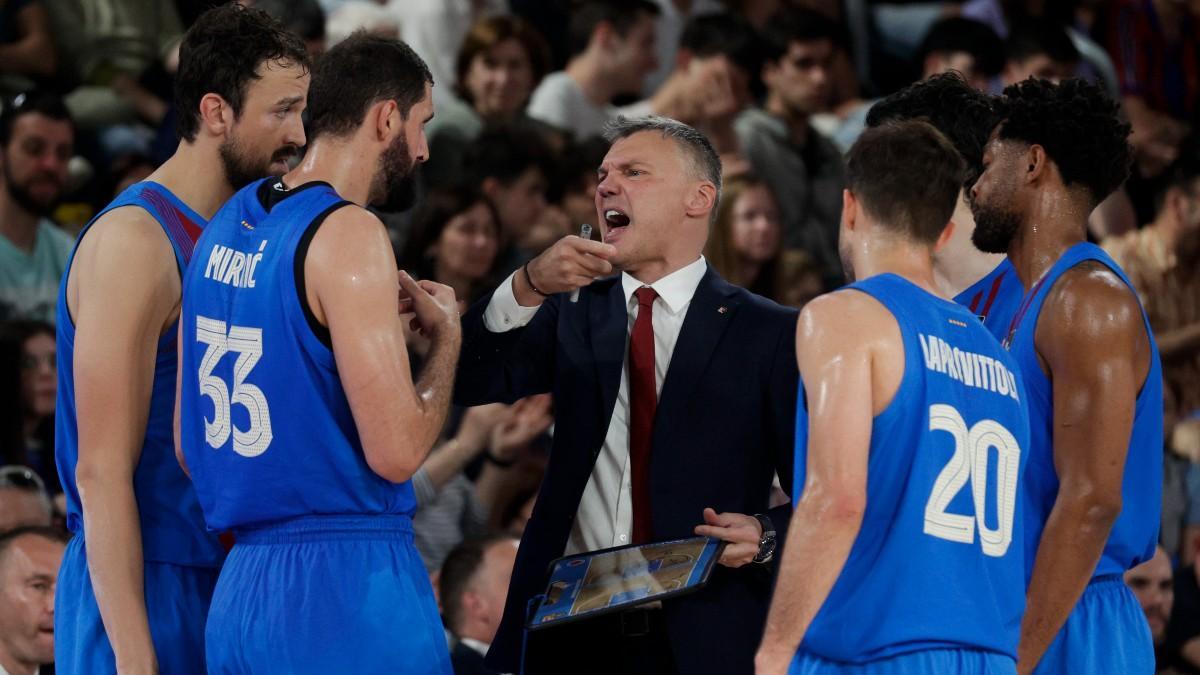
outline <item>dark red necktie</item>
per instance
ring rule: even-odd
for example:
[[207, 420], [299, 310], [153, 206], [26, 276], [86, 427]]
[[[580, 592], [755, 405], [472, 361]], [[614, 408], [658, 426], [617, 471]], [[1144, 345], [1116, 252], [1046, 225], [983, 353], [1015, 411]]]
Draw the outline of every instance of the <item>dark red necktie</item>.
[[629, 371], [630, 449], [633, 521], [632, 543], [646, 543], [651, 541], [650, 468], [650, 455], [653, 426], [657, 403], [654, 337], [652, 318], [652, 305], [658, 294], [651, 287], [643, 287], [634, 292], [640, 307], [633, 327], [629, 350]]

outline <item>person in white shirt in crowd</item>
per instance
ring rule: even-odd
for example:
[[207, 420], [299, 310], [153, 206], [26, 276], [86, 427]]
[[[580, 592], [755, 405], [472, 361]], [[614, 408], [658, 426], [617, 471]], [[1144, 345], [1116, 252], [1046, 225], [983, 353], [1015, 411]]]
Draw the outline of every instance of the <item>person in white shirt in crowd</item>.
[[618, 114], [611, 102], [621, 94], [640, 94], [646, 76], [658, 66], [655, 48], [655, 20], [659, 13], [658, 7], [648, 0], [587, 0], [571, 14], [569, 26], [570, 58], [565, 70], [552, 73], [543, 80], [533, 94], [527, 112], [532, 117], [581, 139], [601, 134], [605, 123]]

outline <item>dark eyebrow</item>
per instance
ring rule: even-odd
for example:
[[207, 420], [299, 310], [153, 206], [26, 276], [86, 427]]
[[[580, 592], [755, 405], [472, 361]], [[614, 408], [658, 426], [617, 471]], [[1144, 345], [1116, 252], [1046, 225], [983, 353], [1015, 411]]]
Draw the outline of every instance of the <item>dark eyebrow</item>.
[[279, 100], [276, 105], [279, 107], [288, 108], [305, 99], [305, 96], [294, 96], [288, 97]]

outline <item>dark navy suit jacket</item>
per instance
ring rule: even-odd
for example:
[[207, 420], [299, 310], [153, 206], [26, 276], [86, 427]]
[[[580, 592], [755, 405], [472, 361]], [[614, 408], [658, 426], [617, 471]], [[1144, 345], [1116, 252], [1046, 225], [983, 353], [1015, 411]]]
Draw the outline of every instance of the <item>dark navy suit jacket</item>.
[[[798, 376], [794, 345], [797, 313], [728, 283], [709, 267], [688, 308], [659, 397], [651, 448], [652, 529], [655, 541], [693, 536], [693, 528], [703, 522], [703, 508], [746, 514], [768, 513], [782, 538], [790, 519], [790, 504], [767, 511], [772, 476], [778, 471], [783, 486], [790, 492]], [[555, 414], [553, 445], [544, 481], [520, 545], [501, 626], [488, 654], [489, 667], [510, 673], [518, 669], [527, 601], [544, 590], [549, 562], [563, 555], [583, 493], [604, 440], [617, 397], [627, 346], [627, 310], [619, 275], [599, 280], [582, 290], [576, 304], [561, 293], [547, 299], [527, 326], [500, 334], [487, 331], [482, 318], [491, 296], [482, 299], [464, 316], [464, 337], [454, 401], [463, 406], [514, 401], [534, 393], [552, 392]], [[664, 602], [664, 619], [679, 673], [753, 673], [753, 655], [760, 640], [772, 582], [772, 566], [750, 564], [736, 570], [717, 566], [706, 589]]]

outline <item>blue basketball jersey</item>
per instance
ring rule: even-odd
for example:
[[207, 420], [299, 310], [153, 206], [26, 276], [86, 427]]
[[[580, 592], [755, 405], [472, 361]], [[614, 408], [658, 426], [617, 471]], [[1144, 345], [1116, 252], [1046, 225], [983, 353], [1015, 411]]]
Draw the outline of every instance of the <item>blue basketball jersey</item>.
[[1006, 257], [994, 270], [954, 298], [955, 302], [966, 307], [984, 323], [985, 327], [999, 340], [1003, 340], [1012, 320], [1024, 296], [1024, 288], [1010, 260]]
[[[195, 566], [219, 566], [225, 552], [215, 537], [206, 531], [200, 507], [191, 484], [176, 460], [173, 439], [173, 422], [177, 365], [176, 330], [173, 326], [158, 341], [150, 405], [140, 456], [133, 477], [141, 527], [144, 560]], [[75, 477], [79, 449], [73, 366], [75, 326], [67, 305], [67, 286], [74, 254], [73, 250], [60, 286], [56, 311], [58, 387], [57, 393], [55, 454], [59, 475], [67, 501], [67, 526], [74, 534], [83, 532], [82, 509]], [[157, 220], [170, 240], [181, 273], [192, 253], [193, 243], [206, 222], [162, 185], [142, 181], [126, 189], [81, 231], [75, 247], [99, 217], [116, 208], [130, 206], [140, 207]]]
[[[1054, 464], [1053, 431], [1053, 386], [1039, 363], [1034, 342], [1036, 326], [1046, 297], [1062, 275], [1084, 261], [1101, 262], [1120, 277], [1136, 297], [1128, 278], [1115, 262], [1099, 247], [1084, 241], [1069, 248], [1033, 288], [1027, 306], [1018, 313], [1011, 334], [1009, 349], [1021, 370], [1030, 407], [1031, 427], [1030, 464], [1025, 483], [1026, 546], [1029, 553], [1027, 574], [1031, 574], [1037, 548], [1045, 522], [1056, 500], [1059, 484]], [[1159, 531], [1162, 487], [1163, 412], [1161, 363], [1152, 331], [1143, 311], [1143, 318], [1150, 346], [1151, 362], [1149, 371], [1136, 401], [1134, 419], [1122, 484], [1122, 510], [1113, 527], [1093, 577], [1121, 573], [1153, 557]]]
[[410, 482], [393, 484], [372, 471], [367, 464], [348, 401], [340, 381], [327, 330], [312, 317], [305, 298], [303, 266], [308, 243], [327, 214], [348, 204], [326, 183], [308, 183], [290, 191], [276, 178], [247, 185], [219, 210], [198, 242], [194, 262], [185, 273], [181, 347], [182, 353], [181, 433], [183, 449], [209, 528], [224, 530], [318, 514], [412, 514], [416, 502]]
[[[968, 649], [998, 653], [1015, 659], [1024, 598], [1022, 513], [1018, 494], [1028, 438], [1028, 419], [1014, 362], [967, 308], [935, 296], [893, 273], [859, 281], [848, 288], [873, 296], [895, 316], [904, 344], [904, 374], [891, 404], [873, 420], [869, 453], [866, 507], [860, 531], [842, 571], [802, 642], [800, 652], [840, 662], [863, 663], [921, 650]], [[798, 406], [794, 494], [802, 494], [807, 461], [808, 419], [802, 387]]]

